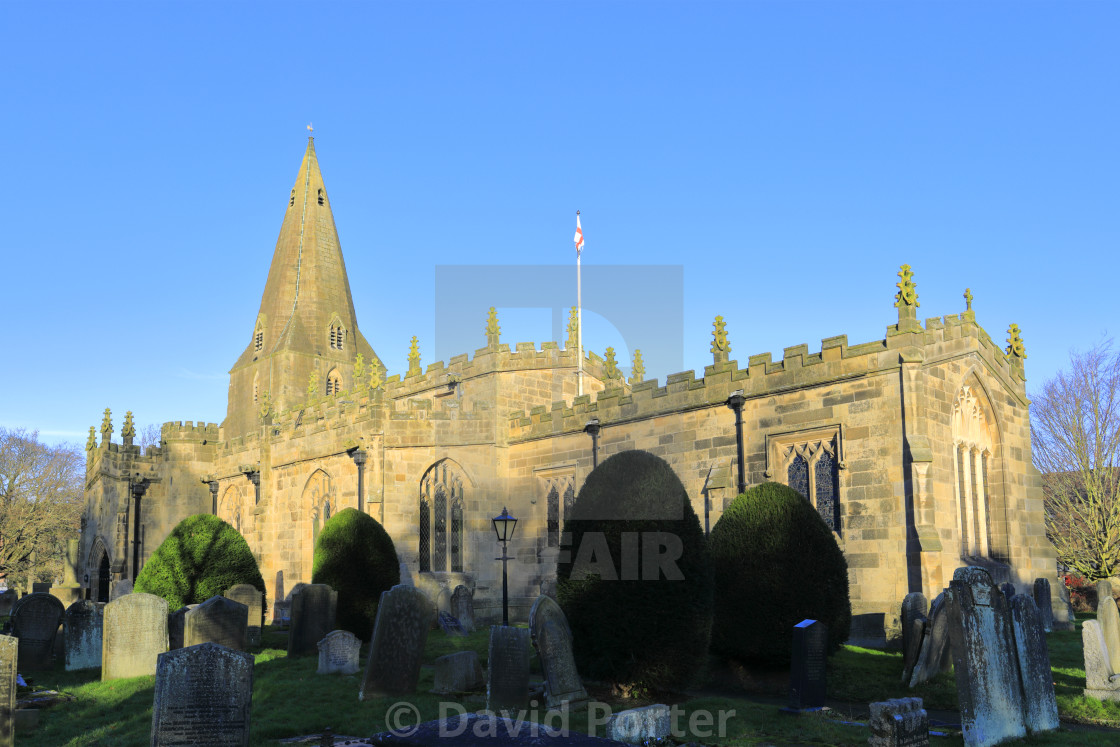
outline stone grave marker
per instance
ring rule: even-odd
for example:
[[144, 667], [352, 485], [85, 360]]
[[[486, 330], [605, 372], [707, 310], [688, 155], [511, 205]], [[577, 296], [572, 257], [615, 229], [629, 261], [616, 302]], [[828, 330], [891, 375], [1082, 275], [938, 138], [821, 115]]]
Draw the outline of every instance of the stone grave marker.
[[431, 604], [427, 596], [416, 587], [397, 585], [381, 594], [378, 606], [368, 659], [359, 696], [360, 701], [380, 695], [403, 695], [415, 692], [420, 673], [421, 659], [428, 635], [431, 615]]
[[541, 595], [537, 599], [530, 610], [529, 627], [532, 641], [537, 651], [545, 679], [545, 698], [547, 708], [559, 708], [563, 703], [587, 701], [588, 696], [577, 671], [572, 648], [572, 635], [564, 613], [556, 602], [548, 596]]
[[487, 690], [487, 709], [500, 714], [503, 710], [514, 714], [527, 708], [529, 694], [529, 657], [530, 631], [522, 628], [493, 625], [490, 630]]
[[0, 593], [0, 616], [10, 615], [12, 607], [19, 598], [18, 592], [13, 589], [8, 589]]
[[125, 595], [132, 593], [133, 589], [133, 582], [128, 579], [123, 579], [113, 583], [110, 592], [110, 601], [114, 601]]
[[198, 606], [196, 603], [191, 605], [185, 605], [173, 612], [169, 613], [168, 620], [168, 635], [169, 641], [168, 650], [174, 650], [183, 648], [185, 629], [185, 616], [188, 611]]
[[870, 703], [870, 725], [873, 736], [868, 740], [870, 747], [929, 747], [929, 720], [920, 698], [904, 698]]
[[13, 605], [11, 616], [12, 635], [19, 639], [19, 666], [21, 670], [44, 669], [50, 667], [55, 643], [59, 628], [63, 621], [65, 611], [61, 602], [49, 593], [36, 592], [22, 598]]
[[51, 583], [41, 582], [32, 582], [32, 593], [37, 593], [50, 594], [51, 590]]
[[1033, 599], [1027, 595], [1017, 595], [1011, 602], [1012, 624], [1017, 654], [1023, 695], [1023, 706], [1027, 729], [1032, 733], [1054, 730], [1059, 727], [1059, 718], [1045, 633], [1043, 629], [1041, 615]]
[[1044, 632], [1052, 632], [1054, 628], [1054, 618], [1052, 604], [1051, 587], [1048, 579], [1041, 577], [1034, 580], [1034, 600], [1039, 612]]
[[473, 595], [468, 587], [458, 584], [451, 596], [451, 614], [459, 621], [460, 625], [467, 634], [475, 630]]
[[480, 691], [485, 688], [486, 680], [477, 653], [471, 649], [439, 657], [434, 664], [434, 684], [431, 693], [442, 694], [450, 694]]
[[189, 647], [208, 642], [215, 643], [227, 648], [244, 651], [246, 645], [248, 606], [221, 596], [214, 596], [185, 613], [183, 647]]
[[1009, 600], [994, 583], [986, 570], [978, 566], [956, 569], [947, 595], [949, 626], [964, 739], [967, 747], [983, 747], [1026, 735], [1019, 668], [1011, 624]]
[[1101, 700], [1120, 701], [1120, 674], [1111, 669], [1106, 644], [1099, 623], [1095, 620], [1086, 620], [1082, 626], [1082, 633], [1086, 680], [1084, 695]]
[[605, 734], [607, 738], [630, 744], [640, 744], [648, 740], [655, 740], [667, 738], [671, 735], [672, 717], [670, 707], [661, 703], [643, 707], [625, 710], [610, 716], [605, 727]]
[[362, 641], [348, 631], [342, 630], [335, 630], [318, 642], [319, 660], [317, 674], [330, 674], [334, 673], [353, 674], [359, 671], [359, 653]]
[[103, 611], [102, 656], [101, 681], [155, 674], [158, 656], [168, 650], [168, 602], [162, 598], [146, 593], [132, 593], [106, 604]]
[[64, 621], [64, 658], [66, 671], [72, 671], [97, 668], [101, 667], [102, 645], [102, 628], [103, 618], [101, 608], [94, 602], [87, 599], [73, 603], [66, 609]]
[[1110, 593], [1106, 594], [1100, 588], [1103, 583], [1108, 588], [1107, 582], [1101, 582], [1098, 587], [1097, 621], [1100, 625], [1108, 651], [1111, 668], [1113, 672], [1120, 672], [1120, 612]]
[[259, 648], [261, 644], [261, 633], [264, 622], [264, 614], [263, 593], [251, 584], [238, 584], [227, 590], [224, 595], [227, 598], [248, 606], [247, 646], [254, 648]]
[[554, 578], [546, 578], [541, 580], [539, 591], [540, 595], [547, 596], [557, 601], [557, 580]]
[[336, 627], [337, 592], [326, 584], [297, 584], [293, 591], [291, 605], [291, 621], [287, 656], [295, 657], [317, 653], [317, 643]]
[[460, 636], [467, 635], [467, 631], [462, 626], [458, 620], [447, 612], [440, 612], [437, 619], [438, 627], [449, 635], [453, 635]]
[[12, 636], [0, 635], [0, 747], [14, 747], [14, 722], [17, 699], [17, 676], [18, 640]]
[[437, 613], [444, 613], [452, 615], [451, 606], [451, 594], [449, 590], [445, 588], [441, 588], [438, 593], [436, 599], [436, 603]]
[[917, 659], [915, 663], [909, 686], [913, 687], [927, 681], [943, 671], [947, 671], [952, 663], [948, 627], [948, 615], [946, 609], [946, 595], [944, 591], [935, 598], [930, 608], [929, 617], [925, 625]]
[[159, 654], [156, 674], [151, 735], [151, 747], [164, 747], [194, 745], [249, 745], [251, 704], [254, 660], [252, 655], [209, 642]]
[[807, 619], [794, 626], [789, 701], [788, 707], [782, 710], [797, 712], [818, 709], [824, 706], [826, 690], [826, 678], [825, 673], [827, 642], [827, 626], [823, 622]]
[[999, 585], [999, 589], [1004, 595], [1008, 602], [1016, 595], [1016, 591], [1014, 585], [1009, 582], [1005, 582], [1000, 584]]
[[904, 671], [902, 678], [902, 683], [909, 683], [913, 674], [914, 667], [917, 661], [927, 622], [927, 613], [928, 607], [926, 597], [920, 592], [912, 592], [905, 597], [902, 604], [900, 617], [902, 630]]

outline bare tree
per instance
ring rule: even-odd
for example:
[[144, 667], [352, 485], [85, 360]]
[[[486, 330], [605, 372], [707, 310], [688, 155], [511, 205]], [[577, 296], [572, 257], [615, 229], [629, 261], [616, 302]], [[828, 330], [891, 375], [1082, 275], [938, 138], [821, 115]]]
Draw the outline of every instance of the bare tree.
[[37, 432], [0, 428], [0, 574], [12, 581], [51, 580], [60, 572], [62, 552], [67, 539], [79, 536], [83, 493], [84, 456], [75, 445], [48, 446], [39, 441]]
[[137, 440], [137, 444], [141, 449], [141, 453], [145, 452], [149, 446], [161, 446], [161, 426], [157, 424], [149, 424], [139, 429]]
[[1070, 372], [1061, 371], [1035, 395], [1031, 406], [1033, 459], [1043, 476], [1047, 533], [1057, 549], [1059, 562], [1090, 581], [1120, 574], [1120, 403], [1120, 354], [1113, 351], [1111, 341], [1106, 341], [1084, 353], [1072, 352]]

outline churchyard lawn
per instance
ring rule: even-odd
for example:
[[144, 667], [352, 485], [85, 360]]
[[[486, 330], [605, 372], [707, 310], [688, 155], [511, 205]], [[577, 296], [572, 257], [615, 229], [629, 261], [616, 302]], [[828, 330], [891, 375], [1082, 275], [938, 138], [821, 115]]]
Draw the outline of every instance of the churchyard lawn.
[[[712, 677], [687, 696], [623, 702], [591, 684], [588, 689], [592, 697], [618, 710], [661, 701], [681, 707], [680, 724], [685, 728], [694, 713], [733, 711], [724, 736], [694, 740], [711, 745], [799, 744], [866, 745], [870, 729], [841, 721], [866, 721], [866, 703], [911, 695], [920, 696], [930, 712], [956, 710], [956, 692], [952, 673], [944, 673], [910, 692], [900, 685], [901, 653], [847, 646], [828, 662], [828, 698], [833, 707], [822, 716], [796, 717], [781, 714], [773, 686], [743, 693]], [[252, 709], [252, 744], [275, 744], [282, 738], [320, 733], [328, 725], [336, 735], [365, 736], [386, 730], [386, 711], [398, 698], [379, 698], [359, 704], [357, 694], [362, 675], [316, 675], [317, 657], [286, 658], [287, 632], [265, 630], [262, 650], [256, 653]], [[39, 728], [22, 742], [48, 745], [147, 745], [151, 726], [154, 676], [100, 682], [97, 670], [65, 673], [60, 665], [51, 671], [31, 673], [35, 685], [59, 690], [75, 698], [42, 712]], [[1077, 631], [1052, 633], [1047, 636], [1063, 730], [1021, 742], [1033, 745], [1114, 745], [1120, 742], [1120, 732], [1069, 727], [1069, 721], [1120, 728], [1120, 703], [1095, 701], [1080, 695], [1085, 682], [1081, 654], [1080, 622], [1092, 616], [1079, 614]], [[485, 626], [467, 637], [450, 637], [437, 630], [429, 636], [423, 657], [427, 665], [440, 656], [471, 648], [486, 667], [489, 631]], [[423, 668], [417, 694], [408, 698], [424, 720], [440, 717], [441, 703], [458, 702], [466, 711], [484, 708], [485, 694], [453, 698], [427, 694], [434, 681], [431, 667]], [[568, 727], [576, 731], [587, 731], [587, 711], [573, 712]], [[958, 736], [933, 740], [934, 744], [959, 745], [963, 741]], [[540, 679], [540, 667], [534, 653], [531, 666], [535, 681]], [[363, 646], [361, 661], [364, 668], [369, 646]]]

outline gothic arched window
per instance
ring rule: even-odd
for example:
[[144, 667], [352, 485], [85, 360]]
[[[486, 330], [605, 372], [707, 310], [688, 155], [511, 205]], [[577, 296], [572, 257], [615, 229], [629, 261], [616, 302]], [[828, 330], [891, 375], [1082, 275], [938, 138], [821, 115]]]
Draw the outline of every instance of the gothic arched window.
[[839, 460], [840, 430], [838, 426], [828, 426], [773, 438], [768, 443], [768, 458], [773, 466], [766, 473], [776, 479], [785, 480], [786, 484], [807, 499], [815, 508], [830, 529], [837, 534], [841, 534], [841, 511], [839, 485]]
[[462, 571], [464, 567], [464, 491], [465, 481], [457, 464], [450, 460], [444, 459], [432, 466], [421, 478], [419, 530], [419, 562], [421, 571]]
[[993, 492], [989, 477], [989, 463], [994, 457], [995, 429], [990, 417], [986, 412], [986, 401], [980, 389], [965, 384], [958, 393], [951, 415], [951, 432], [953, 443], [954, 486], [956, 495], [961, 557], [992, 557], [995, 547], [993, 543]]
[[341, 381], [341, 377], [336, 368], [328, 373], [326, 384], [326, 396], [338, 395], [342, 390]]

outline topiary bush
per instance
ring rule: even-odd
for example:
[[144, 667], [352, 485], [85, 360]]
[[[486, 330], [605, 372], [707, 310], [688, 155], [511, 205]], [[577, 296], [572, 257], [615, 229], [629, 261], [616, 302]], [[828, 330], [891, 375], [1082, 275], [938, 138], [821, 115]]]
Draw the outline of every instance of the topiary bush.
[[[688, 685], [707, 658], [713, 603], [712, 565], [703, 530], [682, 484], [667, 462], [645, 451], [625, 451], [608, 458], [589, 475], [564, 523], [565, 542], [557, 569], [557, 597], [571, 628], [576, 665], [583, 677], [610, 682], [624, 693], [681, 689]], [[679, 549], [679, 558], [658, 565], [656, 553], [674, 558]], [[657, 547], [658, 534], [663, 532], [664, 547]]]
[[134, 591], [154, 594], [167, 600], [172, 611], [184, 605], [200, 603], [238, 584], [251, 584], [264, 594], [265, 584], [255, 559], [245, 539], [233, 526], [213, 515], [201, 514], [188, 517], [178, 524], [143, 566], [135, 582]]
[[400, 583], [400, 564], [392, 539], [380, 524], [370, 516], [353, 508], [346, 508], [331, 517], [321, 529], [314, 551], [312, 574], [312, 583], [329, 585], [338, 592], [336, 619], [338, 628], [349, 631], [362, 640], [370, 640], [381, 593]]
[[834, 653], [848, 637], [851, 621], [847, 562], [828, 526], [809, 502], [789, 486], [768, 482], [754, 487], [739, 495], [727, 508], [709, 536], [715, 572], [716, 601], [712, 638], [712, 650], [740, 662], [784, 666], [791, 662], [793, 626], [805, 619], [821, 620], [828, 626], [829, 654]]

